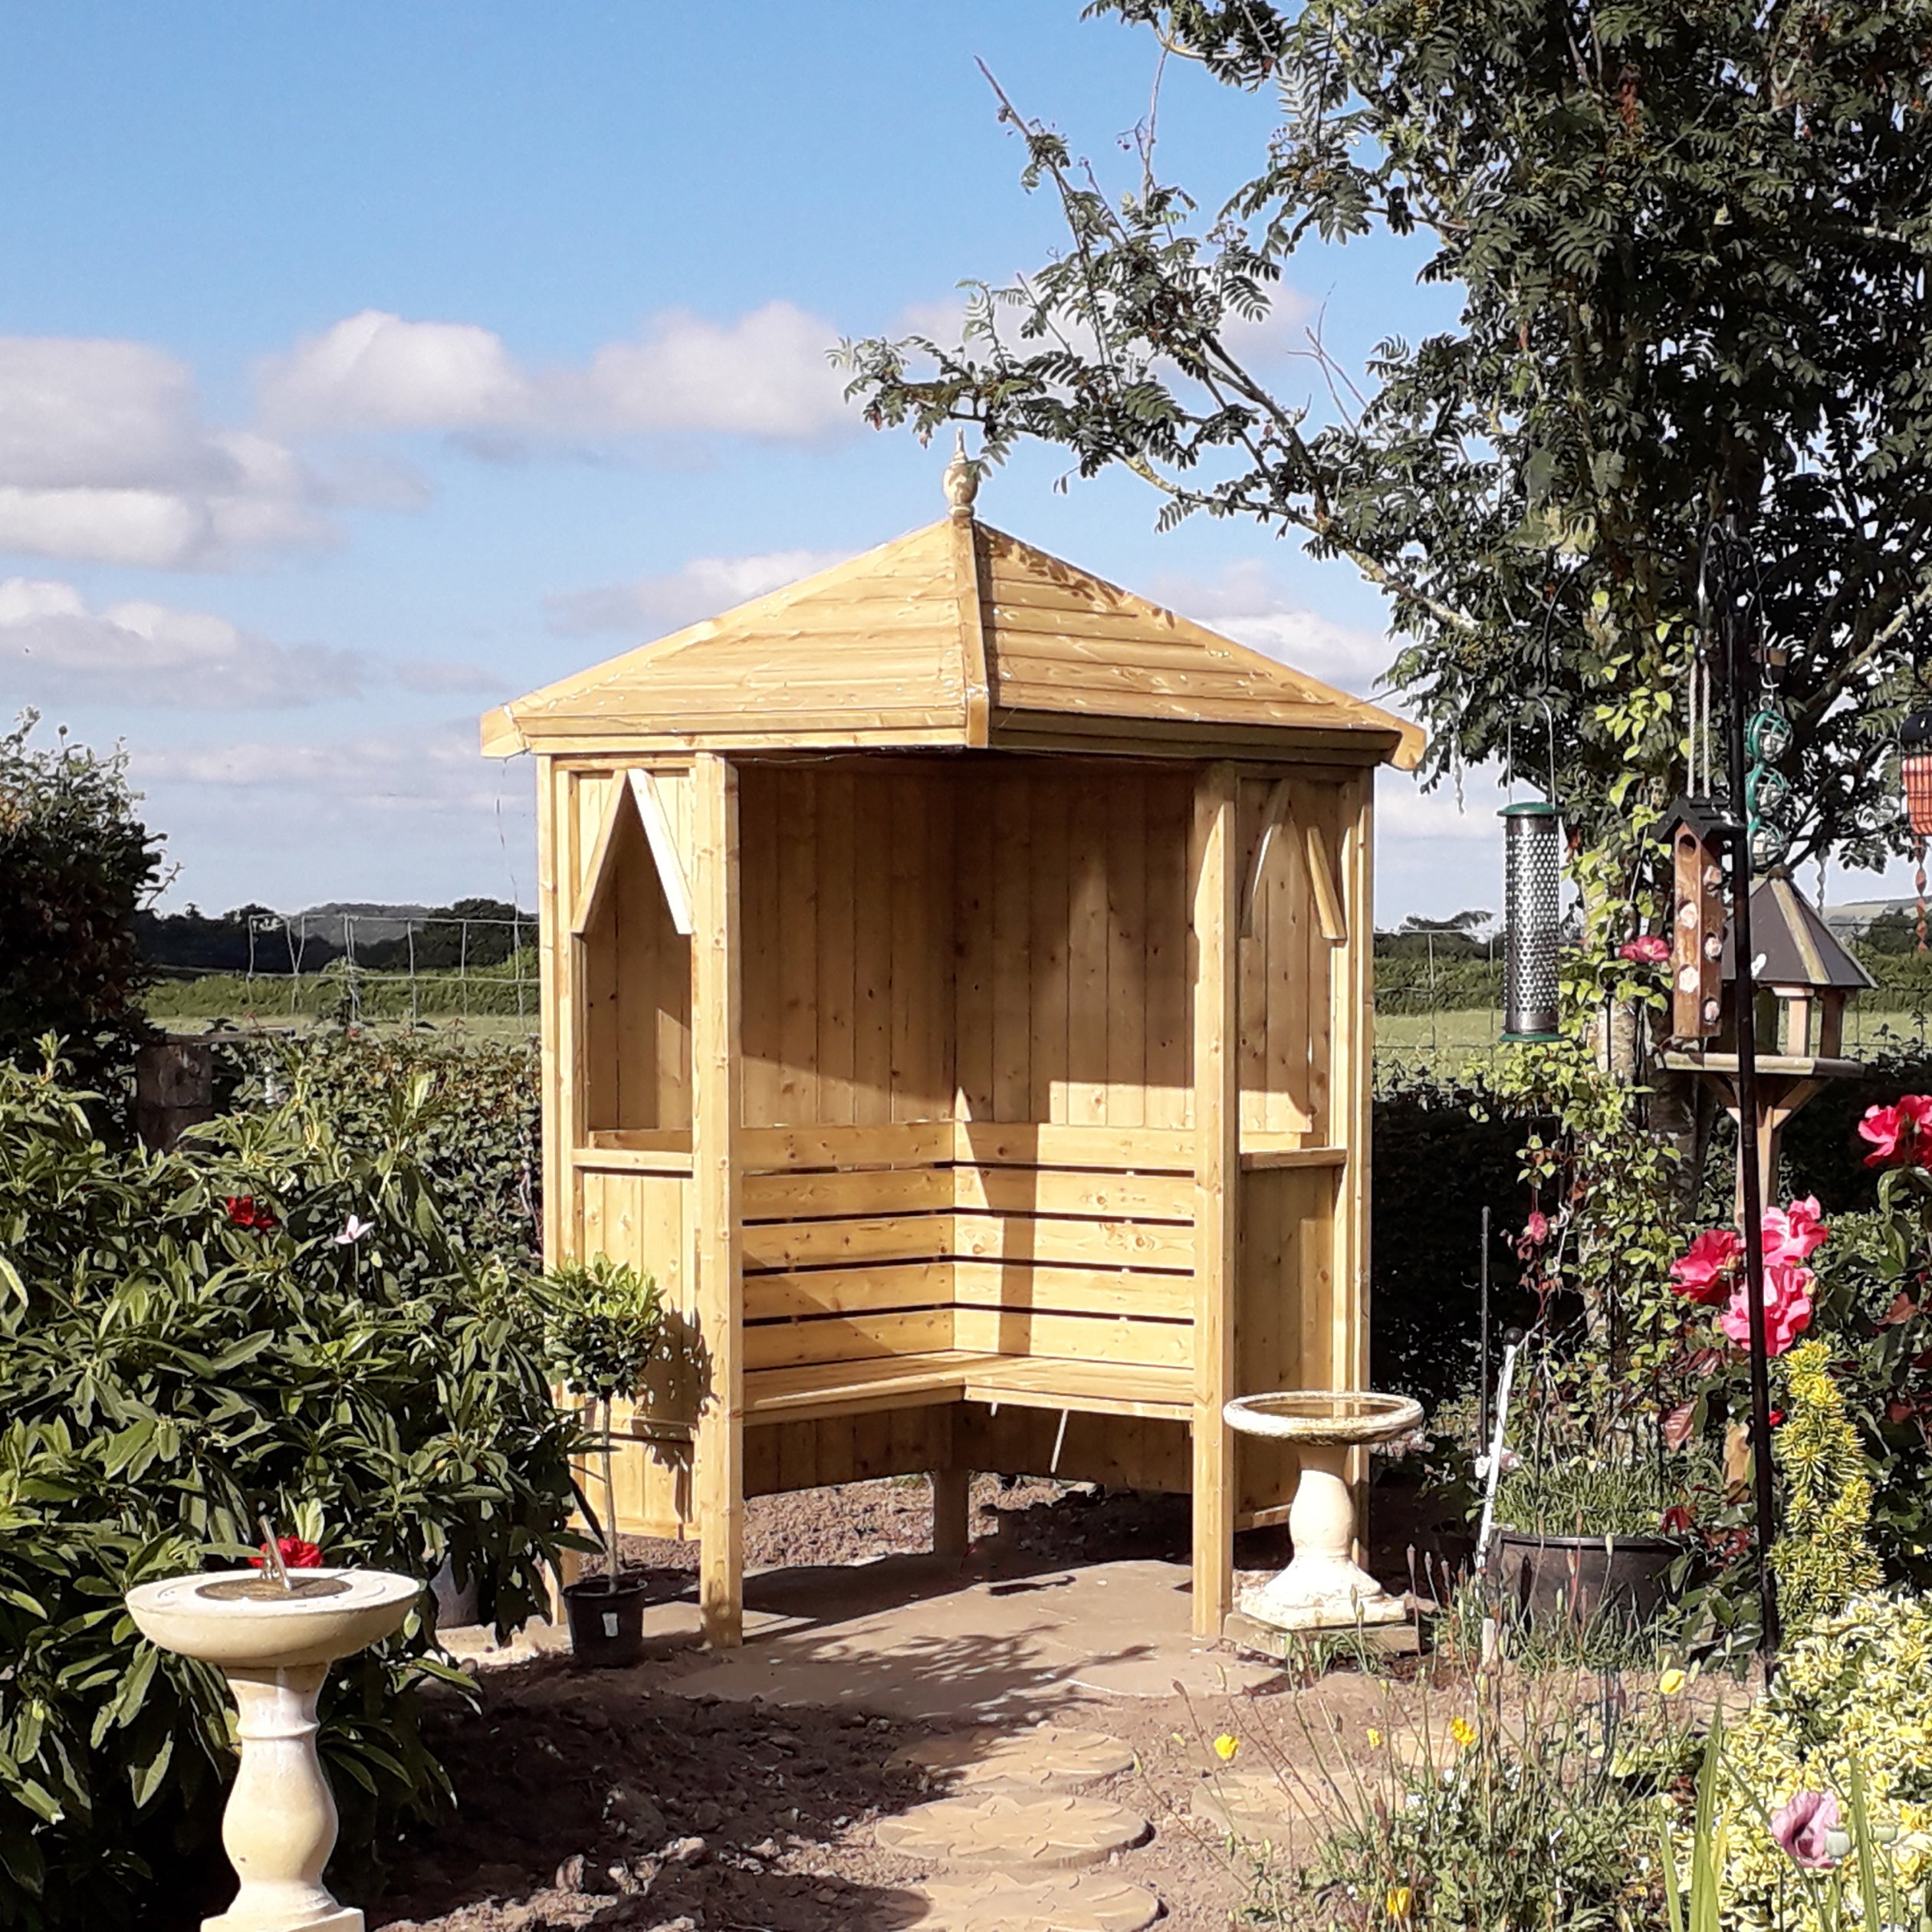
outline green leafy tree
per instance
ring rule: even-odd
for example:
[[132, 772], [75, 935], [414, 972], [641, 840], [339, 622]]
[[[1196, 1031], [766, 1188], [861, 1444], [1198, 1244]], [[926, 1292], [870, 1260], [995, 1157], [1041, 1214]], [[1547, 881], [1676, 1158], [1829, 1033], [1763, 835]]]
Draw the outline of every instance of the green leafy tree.
[[56, 1033], [81, 1084], [107, 1091], [130, 1068], [133, 1045], [147, 1033], [140, 1000], [149, 976], [133, 928], [136, 910], [156, 886], [161, 865], [159, 842], [137, 818], [123, 753], [102, 757], [60, 735], [51, 746], [30, 743], [38, 717], [31, 713], [0, 740], [0, 1060], [31, 1065], [40, 1059], [41, 1037]]
[[[1122, 465], [1162, 493], [1164, 525], [1195, 514], [1245, 518], [1354, 566], [1384, 591], [1401, 648], [1392, 675], [1431, 731], [1431, 771], [1494, 757], [1549, 707], [1572, 830], [1618, 857], [1608, 887], [1648, 864], [1641, 834], [1680, 780], [1700, 551], [1713, 518], [1733, 514], [1747, 532], [1766, 633], [1783, 644], [1799, 822], [1794, 849], [1875, 864], [1904, 836], [1884, 784], [1893, 728], [1932, 649], [1927, 265], [1932, 250], [1932, 8], [1924, 0], [1819, 6], [1812, 0], [1313, 0], [1292, 12], [1257, 0], [1096, 0], [1090, 10], [1149, 28], [1165, 62], [1191, 61], [1233, 90], [1275, 93], [1280, 115], [1254, 174], [1213, 212], [1160, 174], [1145, 129], [1137, 179], [1112, 196], [1059, 134], [1001, 104], [1027, 146], [1025, 186], [1056, 197], [1071, 245], [1033, 275], [973, 294], [958, 345], [915, 337], [846, 345], [853, 390], [876, 425], [978, 422], [993, 462], [1027, 438], [1070, 451], [1081, 475]], [[1262, 318], [1299, 248], [1380, 232], [1422, 243], [1421, 281], [1461, 291], [1457, 324], [1418, 343], [1386, 340], [1352, 373], [1313, 343], [1329, 394], [1319, 412], [1273, 390], [1244, 354], [1238, 327]]]

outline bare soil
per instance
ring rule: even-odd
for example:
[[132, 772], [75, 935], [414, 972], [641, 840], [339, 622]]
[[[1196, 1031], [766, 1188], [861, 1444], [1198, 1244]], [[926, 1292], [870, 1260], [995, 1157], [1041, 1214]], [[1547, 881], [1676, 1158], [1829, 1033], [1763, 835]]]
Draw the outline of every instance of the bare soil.
[[[591, 1674], [554, 1657], [483, 1677], [480, 1714], [450, 1704], [432, 1718], [429, 1742], [449, 1769], [459, 1800], [455, 1816], [409, 1835], [398, 1848], [385, 1894], [368, 1907], [370, 1926], [393, 1932], [544, 1932], [544, 1928], [632, 1927], [689, 1932], [889, 1932], [917, 1918], [921, 1869], [874, 1847], [876, 1821], [945, 1792], [946, 1782], [887, 1768], [895, 1752], [937, 1727], [840, 1710], [718, 1702], [671, 1694], [664, 1661]], [[1174, 1930], [1225, 1927], [1251, 1892], [1253, 1868], [1212, 1829], [1186, 1817], [1181, 1800], [1216, 1764], [1211, 1740], [1224, 1729], [1242, 1737], [1251, 1762], [1306, 1759], [1312, 1719], [1325, 1737], [1363, 1737], [1370, 1722], [1387, 1722], [1392, 1686], [1344, 1671], [1293, 1697], [1247, 1698], [1247, 1710], [1193, 1710], [1178, 1700], [1120, 1699], [1078, 1719], [1133, 1745], [1139, 1766], [1093, 1790], [1148, 1815], [1155, 1835], [1115, 1859], [1119, 1874], [1160, 1894]], [[1185, 1559], [1188, 1537], [1188, 1499], [1101, 1493], [1049, 1481], [983, 1478], [974, 1484], [974, 1530], [1015, 1572], [1133, 1557]], [[747, 1562], [751, 1566], [853, 1563], [930, 1547], [929, 1492], [916, 1477], [754, 1500], [748, 1506]], [[625, 1567], [695, 1571], [695, 1545], [626, 1539]], [[1242, 1539], [1243, 1567], [1277, 1565], [1286, 1553], [1278, 1531]]]

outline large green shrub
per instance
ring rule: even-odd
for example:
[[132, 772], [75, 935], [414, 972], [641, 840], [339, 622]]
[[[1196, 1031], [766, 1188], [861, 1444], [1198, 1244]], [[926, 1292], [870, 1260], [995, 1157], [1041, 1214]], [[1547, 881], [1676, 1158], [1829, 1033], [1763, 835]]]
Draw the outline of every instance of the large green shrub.
[[[534, 1612], [568, 1512], [570, 1428], [548, 1398], [537, 1285], [468, 1247], [443, 1215], [419, 1148], [458, 1130], [425, 1077], [394, 1085], [353, 1140], [304, 1083], [269, 1105], [215, 1122], [173, 1155], [110, 1150], [94, 1135], [80, 1097], [53, 1076], [0, 1067], [0, 1623], [13, 1667], [0, 1673], [0, 1926], [105, 1928], [143, 1923], [143, 1874], [209, 1842], [232, 1762], [225, 1697], [213, 1674], [141, 1641], [118, 1602], [128, 1584], [159, 1573], [235, 1563], [257, 1543], [257, 1513], [322, 1546], [327, 1559], [429, 1576], [445, 1559], [478, 1583], [484, 1616], [504, 1626]], [[434, 1802], [442, 1776], [418, 1736], [416, 1700], [435, 1664], [429, 1598], [401, 1635], [331, 1674], [322, 1743], [345, 1817], [341, 1865], [367, 1858], [398, 1814]]]
[[372, 1147], [382, 1141], [396, 1092], [415, 1081], [425, 1081], [429, 1099], [414, 1127], [410, 1152], [433, 1190], [450, 1237], [473, 1257], [536, 1270], [541, 1260], [541, 1115], [537, 1048], [535, 1041], [452, 1043], [436, 1037], [383, 1036], [350, 1028], [241, 1050], [236, 1105], [257, 1107], [268, 1097], [291, 1094], [329, 1123], [334, 1135], [350, 1147]]
[[50, 747], [29, 743], [36, 718], [30, 712], [15, 731], [0, 735], [0, 1060], [32, 1063], [43, 1035], [59, 1034], [80, 1079], [107, 1092], [131, 1070], [133, 1046], [147, 1031], [140, 999], [148, 975], [133, 930], [134, 913], [155, 885], [161, 863], [158, 842], [136, 817], [123, 754], [102, 758], [61, 736]]

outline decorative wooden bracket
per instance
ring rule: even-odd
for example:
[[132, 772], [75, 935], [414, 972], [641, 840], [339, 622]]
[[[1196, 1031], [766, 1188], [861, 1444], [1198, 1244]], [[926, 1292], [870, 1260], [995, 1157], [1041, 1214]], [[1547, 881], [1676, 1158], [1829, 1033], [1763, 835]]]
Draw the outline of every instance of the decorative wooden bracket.
[[579, 885], [571, 931], [580, 937], [590, 926], [601, 902], [610, 870], [610, 853], [627, 794], [633, 803], [653, 858], [673, 927], [680, 935], [688, 936], [692, 930], [692, 902], [687, 878], [661, 789], [652, 772], [633, 768], [626, 775], [628, 783], [614, 787]]
[[1304, 828], [1306, 851], [1318, 920], [1323, 938], [1332, 944], [1344, 943], [1349, 936], [1340, 878], [1324, 830], [1311, 820]]
[[688, 938], [693, 929], [692, 899], [686, 873], [678, 849], [663, 795], [652, 773], [635, 768], [629, 774], [629, 787], [652, 851], [675, 932]]
[[1275, 841], [1285, 828], [1290, 798], [1289, 781], [1282, 779], [1272, 785], [1263, 805], [1260, 823], [1244, 869], [1239, 931], [1243, 938], [1253, 937], [1259, 887]]
[[[1323, 938], [1332, 945], [1345, 942], [1348, 935], [1343, 896], [1336, 865], [1326, 833], [1319, 824], [1311, 820], [1303, 828], [1303, 846], [1317, 921]], [[1240, 929], [1242, 937], [1253, 937], [1260, 883], [1276, 841], [1288, 834], [1290, 781], [1282, 779], [1272, 786], [1263, 809], [1261, 822], [1244, 873]]]

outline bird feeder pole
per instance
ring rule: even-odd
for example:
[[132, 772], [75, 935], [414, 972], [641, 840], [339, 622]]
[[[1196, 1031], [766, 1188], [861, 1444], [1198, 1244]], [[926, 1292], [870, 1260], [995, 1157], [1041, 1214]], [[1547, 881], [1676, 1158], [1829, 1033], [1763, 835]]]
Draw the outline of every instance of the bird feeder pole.
[[1746, 801], [1746, 718], [1756, 688], [1753, 609], [1746, 612], [1738, 580], [1741, 546], [1734, 527], [1728, 521], [1713, 529], [1700, 589], [1726, 690], [1726, 730], [1733, 862], [1731, 875], [1741, 1201], [1749, 1329], [1750, 1424], [1761, 1618], [1760, 1651], [1768, 1672], [1773, 1665], [1780, 1636], [1771, 1552], [1776, 1531], [1765, 1294], [1762, 1188], [1759, 1163], [1754, 958], [1750, 922], [1752, 840]]

